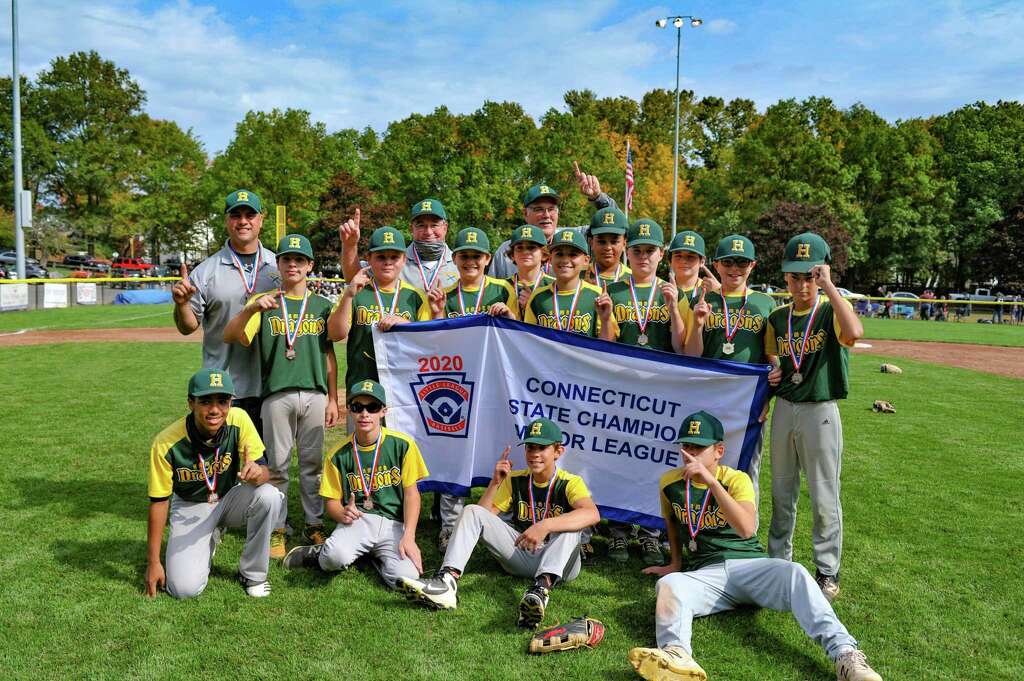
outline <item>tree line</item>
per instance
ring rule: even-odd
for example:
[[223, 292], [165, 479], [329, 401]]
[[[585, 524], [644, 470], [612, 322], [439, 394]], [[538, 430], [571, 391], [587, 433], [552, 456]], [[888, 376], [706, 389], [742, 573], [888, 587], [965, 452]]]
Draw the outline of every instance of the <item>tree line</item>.
[[[289, 230], [307, 233], [326, 260], [337, 254], [336, 227], [359, 205], [366, 224], [406, 226], [408, 206], [423, 197], [438, 197], [446, 204], [453, 230], [476, 225], [500, 242], [521, 220], [521, 197], [528, 186], [541, 180], [563, 191], [561, 224], [584, 224], [590, 219], [587, 201], [574, 190], [573, 159], [601, 179], [602, 187], [621, 202], [627, 140], [634, 150], [636, 193], [632, 217], [650, 217], [668, 227], [672, 208], [674, 92], [656, 88], [637, 100], [627, 97], [600, 98], [588, 90], [566, 92], [561, 108], [551, 108], [535, 120], [517, 103], [486, 101], [473, 113], [456, 114], [443, 107], [390, 123], [383, 132], [368, 128], [329, 131], [305, 110], [248, 111], [225, 149], [211, 158], [193, 131], [145, 114], [146, 93], [126, 70], [90, 51], [55, 58], [36, 78], [21, 80], [24, 177], [37, 202], [29, 245], [49, 253], [89, 243], [101, 255], [117, 249], [130, 235], [143, 234], [151, 254], [206, 248], [200, 236], [212, 228], [215, 243], [223, 238], [220, 214], [225, 193], [242, 186], [258, 191], [268, 206], [287, 205]], [[836, 268], [846, 282], [865, 286], [878, 282], [940, 282], [944, 289], [997, 279], [1002, 287], [1020, 286], [1024, 256], [1024, 107], [1020, 102], [974, 103], [939, 116], [890, 122], [860, 104], [840, 109], [828, 98], [786, 99], [759, 111], [750, 99], [701, 98], [686, 90], [681, 95], [679, 228], [697, 228], [711, 244], [730, 231], [748, 233], [762, 249], [766, 268], [779, 256], [773, 245], [804, 229], [817, 229], [835, 245]], [[0, 81], [0, 242], [12, 244], [11, 81]], [[263, 234], [270, 246], [273, 228]]]

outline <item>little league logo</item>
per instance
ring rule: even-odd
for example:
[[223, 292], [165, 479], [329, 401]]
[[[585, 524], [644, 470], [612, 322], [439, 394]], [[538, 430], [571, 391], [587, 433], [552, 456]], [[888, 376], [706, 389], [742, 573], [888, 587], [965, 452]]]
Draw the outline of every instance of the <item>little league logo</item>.
[[433, 373], [417, 374], [417, 381], [409, 384], [413, 392], [420, 414], [428, 435], [459, 438], [467, 438], [469, 422], [471, 413], [474, 382], [466, 381], [466, 372], [441, 372]]

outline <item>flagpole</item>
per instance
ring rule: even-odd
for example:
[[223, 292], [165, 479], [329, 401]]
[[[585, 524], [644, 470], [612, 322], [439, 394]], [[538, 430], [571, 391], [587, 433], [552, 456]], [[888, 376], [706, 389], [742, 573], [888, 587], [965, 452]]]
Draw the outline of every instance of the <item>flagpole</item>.
[[[628, 201], [629, 185], [628, 180], [625, 180], [624, 203], [624, 213], [628, 223], [629, 213], [629, 199]], [[630, 150], [630, 143], [627, 138], [627, 153], [626, 157], [628, 166], [629, 162]]]

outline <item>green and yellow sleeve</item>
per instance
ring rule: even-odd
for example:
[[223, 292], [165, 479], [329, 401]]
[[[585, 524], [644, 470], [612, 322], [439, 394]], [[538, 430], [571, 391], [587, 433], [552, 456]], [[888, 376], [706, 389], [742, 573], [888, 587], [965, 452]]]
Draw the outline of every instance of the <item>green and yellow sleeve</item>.
[[500, 512], [508, 512], [511, 507], [512, 498], [511, 473], [501, 482], [492, 499], [492, 505]]
[[320, 496], [330, 499], [341, 500], [343, 495], [343, 486], [341, 473], [335, 464], [333, 458], [336, 452], [326, 455], [323, 465], [320, 490]]

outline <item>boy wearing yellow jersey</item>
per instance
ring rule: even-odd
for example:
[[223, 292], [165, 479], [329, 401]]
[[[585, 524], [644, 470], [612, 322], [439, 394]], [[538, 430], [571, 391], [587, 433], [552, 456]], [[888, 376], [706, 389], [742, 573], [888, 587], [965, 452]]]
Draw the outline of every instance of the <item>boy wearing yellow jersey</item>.
[[[496, 465], [492, 479], [478, 505], [466, 505], [440, 567], [434, 577], [426, 579], [406, 578], [399, 580], [398, 589], [425, 605], [438, 609], [454, 609], [457, 605], [458, 582], [477, 544], [482, 543], [511, 575], [534, 578], [534, 584], [524, 594], [518, 606], [518, 626], [534, 629], [543, 619], [551, 590], [556, 584], [573, 580], [581, 569], [580, 545], [581, 531], [599, 521], [599, 513], [582, 478], [558, 469], [556, 463], [564, 452], [561, 429], [552, 421], [541, 418], [531, 422], [525, 430], [526, 469], [512, 472], [509, 447], [505, 449]], [[498, 514], [511, 514], [511, 522], [504, 521]]]
[[552, 270], [555, 281], [535, 291], [527, 303], [524, 313], [524, 321], [544, 327], [567, 331], [593, 337], [598, 337], [600, 324], [594, 303], [601, 292], [601, 288], [580, 279], [589, 262], [589, 250], [582, 234], [572, 229], [561, 229], [556, 231], [550, 245]]
[[354, 416], [354, 431], [349, 440], [325, 457], [320, 493], [326, 500], [327, 512], [338, 524], [324, 545], [302, 546], [292, 549], [282, 563], [287, 570], [304, 567], [331, 572], [346, 569], [363, 555], [372, 554], [381, 577], [389, 587], [394, 587], [397, 579], [418, 577], [422, 569], [421, 554], [414, 537], [422, 503], [416, 482], [429, 475], [420, 451], [410, 436], [380, 426], [386, 411], [385, 391], [376, 381], [363, 380], [348, 389], [349, 409]]
[[476, 228], [465, 228], [457, 234], [453, 251], [453, 258], [459, 271], [459, 281], [445, 289], [443, 298], [437, 296], [431, 300], [431, 310], [435, 319], [455, 318], [484, 312], [491, 315], [519, 319], [518, 297], [513, 286], [506, 281], [486, 276], [485, 272], [491, 259], [489, 240], [485, 232]]
[[[334, 426], [338, 416], [336, 358], [326, 327], [333, 303], [307, 289], [307, 277], [315, 265], [310, 241], [304, 235], [288, 234], [278, 244], [277, 254], [282, 290], [257, 294], [224, 329], [224, 342], [237, 342], [247, 347], [257, 341], [262, 366], [263, 386], [262, 416], [271, 480], [287, 499], [291, 451], [294, 445], [298, 451], [300, 492], [305, 523], [303, 535], [308, 542], [321, 543], [325, 537], [322, 518], [323, 505], [318, 493], [325, 428]], [[285, 553], [285, 526], [282, 522], [271, 537], [271, 558], [283, 558]]]
[[629, 224], [625, 214], [616, 207], [608, 207], [595, 211], [586, 234], [591, 256], [591, 265], [586, 274], [586, 280], [600, 287], [604, 284], [609, 284], [621, 281], [630, 274], [630, 268], [622, 263], [622, 257], [626, 247], [626, 234]]
[[541, 228], [527, 224], [516, 228], [513, 232], [508, 250], [517, 271], [510, 277], [506, 279], [516, 291], [521, 315], [531, 295], [539, 288], [553, 282], [554, 278], [545, 272], [545, 262], [548, 257], [546, 235]]
[[[808, 636], [820, 644], [835, 665], [838, 681], [881, 681], [803, 565], [768, 557], [755, 537], [756, 511], [752, 484], [747, 474], [719, 464], [725, 451], [724, 430], [720, 421], [708, 412], [699, 411], [683, 419], [677, 440], [684, 466], [663, 475], [659, 484], [661, 512], [668, 529], [672, 558], [668, 565], [643, 569], [644, 574], [657, 575], [655, 619], [657, 648], [633, 648], [627, 658], [641, 677], [653, 681], [706, 681], [708, 675], [692, 657], [691, 639], [692, 619], [734, 609], [744, 603], [791, 613]], [[686, 571], [682, 571], [684, 541], [689, 555]]]
[[[196, 372], [188, 382], [188, 414], [164, 429], [153, 441], [150, 455], [148, 492], [150, 499], [148, 530], [148, 564], [145, 577], [147, 596], [154, 597], [159, 587], [165, 587], [169, 594], [180, 599], [199, 595], [207, 585], [213, 555], [225, 527], [246, 527], [246, 539], [239, 563], [239, 577], [249, 596], [268, 597], [269, 542], [273, 528], [283, 520], [284, 496], [270, 483], [262, 441], [246, 411], [230, 406], [235, 390], [229, 372], [210, 367]], [[166, 551], [166, 572], [160, 560], [161, 542], [169, 516], [170, 528]]]
[[812, 545], [819, 587], [830, 601], [838, 595], [843, 531], [840, 484], [843, 437], [838, 401], [847, 396], [849, 348], [864, 335], [861, 322], [850, 304], [843, 298], [830, 278], [830, 247], [821, 237], [809, 231], [791, 238], [786, 246], [782, 268], [793, 302], [773, 310], [768, 320], [768, 351], [781, 357], [782, 380], [777, 390], [771, 430], [772, 514], [768, 540], [769, 553], [774, 557], [791, 560], [801, 469], [805, 476], [813, 510]]

